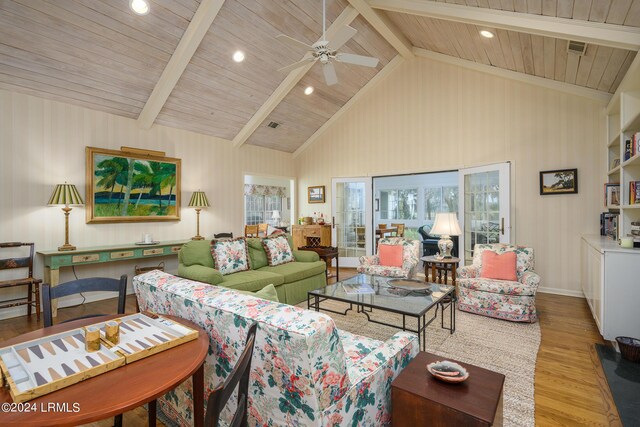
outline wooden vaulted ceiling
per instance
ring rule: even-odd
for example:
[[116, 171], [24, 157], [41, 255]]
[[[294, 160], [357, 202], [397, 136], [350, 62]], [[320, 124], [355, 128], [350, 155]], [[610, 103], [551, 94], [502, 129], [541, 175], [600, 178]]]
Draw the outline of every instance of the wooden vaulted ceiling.
[[[150, 0], [151, 12], [141, 18], [130, 11], [127, 0], [0, 0], [0, 88], [42, 96], [131, 118], [186, 129], [234, 141], [235, 147], [246, 143], [294, 153], [399, 54], [406, 58], [425, 50], [480, 64], [613, 94], [640, 48], [640, 0], [448, 0], [444, 3], [427, 0], [327, 0], [327, 24], [347, 22], [359, 31], [340, 51], [380, 58], [377, 69], [336, 64], [339, 84], [328, 87], [318, 66], [282, 74], [276, 70], [301, 59], [304, 52], [293, 51], [274, 38], [282, 33], [313, 45], [322, 35], [322, 0]], [[583, 32], [591, 37], [584, 57], [567, 53], [565, 27], [583, 37]], [[172, 83], [166, 83], [165, 75], [184, 54], [186, 59]], [[214, 22], [201, 24], [202, 10], [214, 3], [218, 6], [209, 16]], [[190, 53], [185, 54], [181, 40], [198, 38]], [[230, 58], [237, 49], [246, 52], [246, 60], [238, 64]], [[479, 36], [480, 29], [489, 29], [497, 35], [490, 41]], [[553, 17], [539, 22], [541, 27], [552, 31], [540, 32], [528, 19]], [[189, 31], [203, 24], [200, 39]], [[307, 85], [316, 88], [310, 97], [302, 93]], [[512, 15], [521, 27], [504, 24]], [[271, 121], [281, 124], [275, 130], [266, 125]], [[491, 18], [486, 12], [499, 16], [493, 27]], [[166, 97], [156, 96], [159, 88], [166, 90]], [[584, 28], [573, 29], [572, 23], [584, 23]], [[486, 11], [478, 19], [476, 11]]]

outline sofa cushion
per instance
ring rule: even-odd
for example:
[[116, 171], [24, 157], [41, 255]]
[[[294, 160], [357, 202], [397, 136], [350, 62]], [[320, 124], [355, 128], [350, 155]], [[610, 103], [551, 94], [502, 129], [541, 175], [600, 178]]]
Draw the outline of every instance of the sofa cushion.
[[215, 239], [211, 241], [211, 252], [215, 267], [222, 275], [226, 275], [251, 269], [250, 264], [247, 243], [244, 237], [240, 237], [232, 240], [221, 240]]
[[186, 266], [199, 265], [211, 268], [214, 268], [213, 258], [210, 249], [210, 242], [206, 240], [192, 240], [183, 245], [179, 252], [180, 262]]
[[403, 261], [403, 247], [400, 245], [395, 245], [379, 244], [378, 247], [378, 253], [380, 265], [390, 267], [402, 267]]
[[279, 302], [279, 300], [276, 289], [273, 284], [269, 284], [262, 289], [256, 292], [246, 291], [235, 289], [235, 291], [244, 294], [253, 296], [267, 300], [275, 302]]
[[262, 243], [268, 260], [269, 266], [275, 266], [292, 262], [294, 261], [292, 250], [285, 235], [281, 233], [276, 234], [262, 239]]
[[251, 261], [251, 268], [255, 270], [259, 269], [268, 265], [268, 261], [267, 256], [263, 247], [261, 238], [247, 238], [247, 243], [249, 250], [249, 254]]
[[275, 266], [270, 266], [264, 267], [258, 270], [260, 272], [265, 272], [274, 273], [283, 276], [284, 280], [284, 283], [288, 283], [308, 278], [325, 272], [326, 268], [326, 265], [324, 261], [317, 261], [313, 262], [292, 262]]
[[457, 285], [462, 288], [466, 288], [470, 290], [479, 291], [497, 294], [510, 295], [535, 296], [536, 292], [536, 288], [528, 286], [516, 281], [497, 280], [482, 278], [470, 278], [466, 279], [458, 279]]
[[502, 254], [498, 254], [489, 250], [485, 250], [482, 254], [481, 278], [514, 281], [517, 281], [516, 266], [516, 256], [515, 252], [507, 252]]
[[266, 271], [247, 270], [228, 275], [223, 276], [223, 280], [219, 285], [229, 288], [248, 291], [255, 292], [270, 284], [277, 286], [284, 283], [284, 278], [282, 275], [273, 273]]

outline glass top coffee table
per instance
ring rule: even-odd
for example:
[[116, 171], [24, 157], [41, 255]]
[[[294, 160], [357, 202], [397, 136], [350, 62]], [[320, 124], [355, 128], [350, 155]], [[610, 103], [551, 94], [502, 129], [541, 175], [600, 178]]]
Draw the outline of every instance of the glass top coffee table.
[[[345, 315], [356, 306], [356, 312], [365, 314], [369, 322], [397, 328], [417, 334], [421, 349], [425, 351], [426, 337], [426, 328], [437, 318], [439, 308], [442, 308], [441, 327], [455, 333], [455, 287], [447, 285], [363, 274], [359, 274], [348, 279], [323, 288], [308, 292], [308, 309], [320, 310]], [[393, 325], [373, 319], [368, 314], [377, 309], [402, 315], [402, 325]], [[322, 307], [321, 303], [328, 300], [339, 301], [349, 303], [349, 308], [342, 312]], [[417, 329], [407, 328], [406, 317], [417, 319]], [[449, 328], [444, 325], [445, 309], [449, 309]], [[427, 319], [427, 313], [434, 307], [433, 316]]]

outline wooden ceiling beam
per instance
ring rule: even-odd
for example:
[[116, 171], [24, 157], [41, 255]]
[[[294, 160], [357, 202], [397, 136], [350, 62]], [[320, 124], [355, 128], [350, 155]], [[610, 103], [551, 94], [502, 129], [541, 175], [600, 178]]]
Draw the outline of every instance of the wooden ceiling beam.
[[599, 45], [636, 51], [640, 50], [640, 28], [554, 17], [506, 11], [438, 2], [430, 0], [368, 0], [368, 4], [374, 8], [392, 12], [396, 12], [475, 25], [489, 29], [494, 28], [562, 39], [580, 41]]
[[202, 0], [192, 19], [154, 88], [137, 120], [140, 127], [147, 129], [151, 127], [187, 66], [220, 10], [225, 0]]
[[414, 54], [412, 50], [412, 44], [406, 37], [386, 15], [375, 10], [364, 0], [348, 0], [351, 5], [358, 11], [385, 40], [396, 49], [396, 51], [406, 59], [410, 59], [414, 58]]
[[[233, 140], [233, 147], [240, 147], [246, 142], [259, 126], [297, 84], [311, 68], [315, 63], [315, 61], [300, 68], [291, 71], [278, 87], [257, 111], [235, 137]], [[331, 40], [338, 30], [344, 26], [349, 24], [359, 15], [358, 11], [351, 6], [347, 6], [326, 31], [327, 40]], [[307, 58], [311, 56], [309, 52], [302, 58]]]

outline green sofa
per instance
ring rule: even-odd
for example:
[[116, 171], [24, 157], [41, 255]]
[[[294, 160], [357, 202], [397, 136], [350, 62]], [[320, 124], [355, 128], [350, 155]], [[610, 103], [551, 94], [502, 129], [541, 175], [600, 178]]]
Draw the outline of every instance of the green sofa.
[[[308, 291], [314, 290], [326, 286], [326, 263], [320, 260], [317, 252], [293, 250], [295, 261], [272, 267], [268, 265], [267, 255], [263, 248], [261, 238], [247, 238], [251, 265], [251, 270], [224, 275], [214, 268], [213, 259], [210, 248], [210, 241], [204, 240], [196, 240], [186, 243], [179, 252], [178, 257], [179, 261], [178, 276], [189, 279], [242, 291], [256, 292], [271, 284], [275, 286], [279, 302], [294, 305], [306, 300]], [[291, 236], [287, 236], [291, 247], [293, 248]]]

